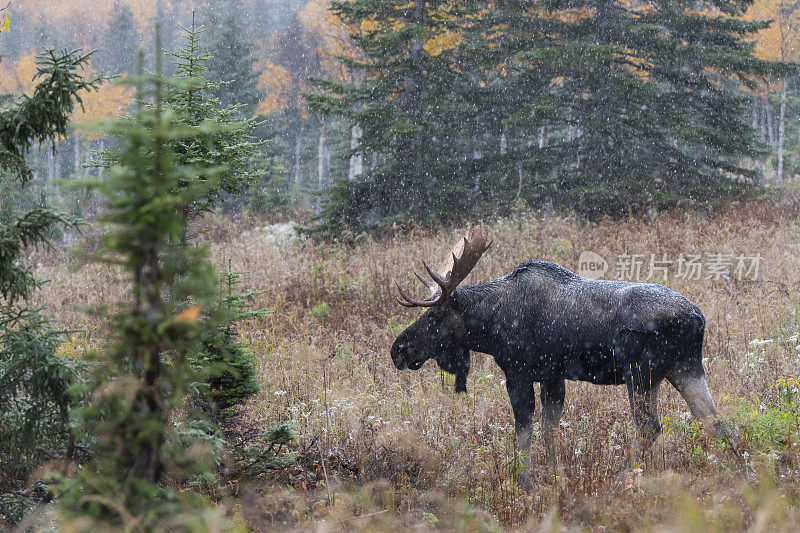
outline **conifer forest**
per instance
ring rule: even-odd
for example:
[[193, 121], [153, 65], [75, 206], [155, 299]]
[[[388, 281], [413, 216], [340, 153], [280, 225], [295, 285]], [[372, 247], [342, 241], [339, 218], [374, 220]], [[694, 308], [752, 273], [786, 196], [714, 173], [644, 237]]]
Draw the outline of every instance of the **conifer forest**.
[[800, 4], [782, 0], [60, 0], [0, 0], [0, 532], [457, 531], [800, 531]]

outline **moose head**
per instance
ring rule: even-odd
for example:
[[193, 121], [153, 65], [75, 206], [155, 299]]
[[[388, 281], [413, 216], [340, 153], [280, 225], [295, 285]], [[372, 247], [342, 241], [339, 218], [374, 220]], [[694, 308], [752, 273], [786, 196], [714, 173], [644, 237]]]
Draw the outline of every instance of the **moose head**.
[[429, 359], [434, 359], [441, 369], [456, 376], [455, 392], [466, 392], [466, 380], [470, 365], [469, 349], [465, 345], [467, 330], [464, 315], [456, 295], [456, 289], [476, 265], [481, 256], [492, 244], [486, 229], [482, 225], [471, 227], [455, 246], [442, 265], [435, 270], [422, 262], [432, 282], [415, 272], [415, 276], [429, 289], [430, 295], [422, 300], [408, 296], [395, 279], [400, 296], [397, 302], [406, 307], [426, 307], [426, 311], [397, 337], [391, 349], [391, 355], [394, 365], [399, 369], [418, 369]]

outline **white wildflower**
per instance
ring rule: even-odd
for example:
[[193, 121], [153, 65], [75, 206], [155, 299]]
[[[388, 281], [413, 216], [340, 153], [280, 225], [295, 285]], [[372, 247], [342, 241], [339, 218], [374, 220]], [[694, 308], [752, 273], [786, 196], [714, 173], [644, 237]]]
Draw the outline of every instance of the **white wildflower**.
[[764, 340], [759, 339], [755, 339], [748, 343], [752, 346], [760, 346], [770, 344], [774, 341], [771, 339], [762, 339]]

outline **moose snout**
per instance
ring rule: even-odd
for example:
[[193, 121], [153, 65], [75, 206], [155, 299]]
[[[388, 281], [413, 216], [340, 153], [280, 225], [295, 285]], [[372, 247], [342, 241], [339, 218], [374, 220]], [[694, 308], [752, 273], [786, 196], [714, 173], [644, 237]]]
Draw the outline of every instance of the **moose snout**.
[[396, 341], [392, 346], [390, 353], [393, 363], [398, 370], [403, 370], [408, 367], [404, 351], [405, 347], [402, 342]]
[[393, 345], [391, 351], [391, 356], [394, 364], [397, 369], [402, 370], [407, 369], [416, 370], [422, 367], [430, 356], [418, 354], [416, 347], [405, 342], [398, 340]]

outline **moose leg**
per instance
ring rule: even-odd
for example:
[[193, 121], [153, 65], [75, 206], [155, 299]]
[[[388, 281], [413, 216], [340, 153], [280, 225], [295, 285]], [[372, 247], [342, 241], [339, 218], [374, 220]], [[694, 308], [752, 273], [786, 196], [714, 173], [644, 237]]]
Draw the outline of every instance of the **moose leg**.
[[560, 421], [562, 415], [565, 395], [565, 383], [564, 379], [558, 379], [541, 383], [542, 419], [542, 432], [548, 459], [554, 474], [556, 473], [557, 459], [556, 451], [553, 440], [553, 431], [559, 427]]
[[515, 419], [515, 429], [517, 448], [520, 459], [519, 483], [524, 489], [531, 490], [533, 486], [530, 476], [531, 458], [532, 424], [535, 406], [535, 399], [533, 383], [523, 379], [511, 379], [507, 378], [507, 388]]
[[660, 383], [639, 383], [635, 374], [627, 382], [630, 403], [637, 434], [637, 440], [634, 454], [639, 460], [661, 433], [661, 426], [657, 409], [657, 396]]
[[470, 351], [465, 349], [462, 352], [461, 356], [458, 360], [455, 369], [455, 393], [467, 393], [467, 378], [470, 368]]

